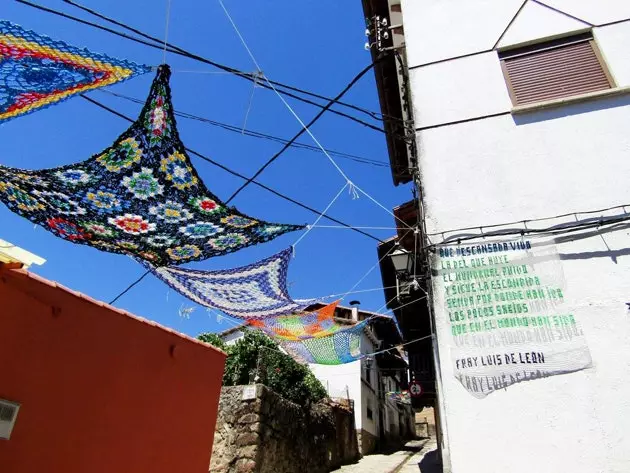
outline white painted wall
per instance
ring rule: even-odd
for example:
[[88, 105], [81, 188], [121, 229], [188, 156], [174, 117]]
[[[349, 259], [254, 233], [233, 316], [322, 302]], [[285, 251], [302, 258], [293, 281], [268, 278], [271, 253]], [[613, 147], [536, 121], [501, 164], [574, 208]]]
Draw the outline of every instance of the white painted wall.
[[600, 25], [604, 23], [617, 21], [623, 19], [630, 18], [630, 2], [623, 0], [544, 0], [544, 3], [595, 25]]
[[244, 332], [237, 330], [238, 331], [234, 331], [227, 334], [222, 337], [226, 344], [229, 345], [233, 345], [240, 339], [244, 337]]
[[[363, 429], [369, 432], [374, 436], [378, 436], [379, 428], [379, 411], [382, 407], [379, 402], [378, 395], [379, 384], [378, 380], [379, 378], [376, 366], [376, 360], [372, 360], [369, 368], [366, 359], [361, 360], [362, 372], [362, 416], [361, 425]], [[376, 351], [376, 345], [366, 333], [363, 333], [361, 343], [362, 353], [368, 354]], [[367, 415], [367, 407], [369, 403], [373, 412], [373, 418], [369, 419]], [[369, 370], [369, 381], [367, 374], [368, 368]]]
[[418, 135], [422, 148], [421, 165], [427, 210], [428, 232], [437, 232], [464, 227], [486, 225], [560, 214], [567, 212], [602, 208], [630, 202], [629, 187], [623, 184], [630, 173], [630, 135], [625, 124], [630, 123], [630, 97], [609, 99], [525, 115], [518, 118], [509, 115], [423, 131]]
[[626, 86], [630, 85], [630, 61], [627, 60], [628, 54], [628, 48], [630, 44], [630, 30], [627, 23], [622, 23], [599, 28], [595, 28], [593, 32], [604, 58], [615, 81], [618, 86]]
[[327, 365], [309, 364], [309, 367], [317, 378], [328, 391], [330, 397], [346, 397], [347, 392], [350, 398], [354, 401], [355, 426], [356, 430], [361, 429], [362, 423], [362, 412], [364, 409], [362, 402], [361, 361], [356, 361], [351, 363], [340, 365]]
[[401, 0], [409, 67], [413, 67], [423, 64], [492, 48], [510, 19], [520, 7], [522, 0]]
[[541, 38], [554, 36], [581, 29], [588, 28], [590, 25], [586, 22], [575, 19], [548, 8], [539, 3], [528, 1], [518, 15], [497, 46], [502, 48]]
[[[456, 0], [403, 0], [403, 15], [417, 127], [438, 126], [417, 133], [428, 231], [437, 233], [451, 229], [495, 224], [630, 203], [630, 132], [630, 96], [622, 96], [516, 116], [510, 114], [451, 125], [453, 121], [475, 119], [494, 113], [509, 112], [512, 107], [495, 52], [417, 68], [413, 66], [492, 48], [522, 1]], [[624, 302], [630, 302], [630, 230], [624, 229], [558, 245], [568, 304], [583, 330], [593, 359], [593, 367], [574, 373], [521, 383], [477, 400], [454, 378], [450, 352], [451, 337], [443, 306], [436, 304], [435, 312], [441, 364], [442, 416], [448, 462], [455, 473], [485, 473], [630, 472], [630, 382], [626, 376], [630, 371], [630, 314]], [[583, 28], [585, 24], [538, 6], [526, 5], [523, 15], [504, 36], [503, 45], [538, 39], [543, 35]], [[618, 86], [630, 86], [630, 22], [594, 28], [594, 34]], [[630, 18], [630, 2], [623, 0], [546, 0], [542, 1], [595, 25]], [[571, 217], [548, 221], [548, 225], [570, 221]]]
[[453, 61], [445, 62], [412, 70], [410, 72], [411, 87], [414, 105], [414, 119], [417, 128], [425, 127], [508, 111], [512, 106], [496, 52], [490, 52]]

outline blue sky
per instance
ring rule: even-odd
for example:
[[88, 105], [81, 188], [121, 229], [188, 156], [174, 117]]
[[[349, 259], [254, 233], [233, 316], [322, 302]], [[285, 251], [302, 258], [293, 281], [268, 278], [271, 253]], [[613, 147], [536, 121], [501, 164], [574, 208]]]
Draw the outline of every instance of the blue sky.
[[[372, 59], [363, 46], [365, 25], [360, 0], [334, 0], [224, 0], [267, 77], [328, 96], [335, 96]], [[0, 164], [37, 170], [82, 161], [110, 145], [129, 124], [78, 97], [60, 104], [0, 125]], [[32, 268], [38, 274], [107, 302], [143, 273], [143, 268], [125, 256], [107, 253], [60, 239], [0, 206], [0, 237], [49, 260], [44, 266]], [[296, 298], [311, 298], [348, 291], [377, 261], [376, 241], [349, 230], [315, 228], [299, 244], [289, 270], [290, 293]], [[228, 74], [210, 74], [215, 68], [189, 59], [166, 54], [173, 73], [171, 81], [175, 109], [239, 126], [243, 124], [252, 88], [251, 83]], [[250, 72], [255, 68], [216, 0], [172, 0], [168, 41], [202, 56]], [[163, 52], [14, 2], [4, 2], [1, 17], [73, 45], [146, 64], [160, 65]], [[262, 174], [260, 182], [318, 209], [324, 209], [345, 182], [322, 153], [291, 148]], [[192, 336], [204, 331], [222, 331], [234, 325], [225, 321], [220, 324], [200, 306], [187, 319], [179, 316], [179, 308], [196, 306], [152, 276], [148, 276], [114, 305]], [[218, 129], [202, 123], [178, 118], [178, 128], [184, 144], [241, 173], [250, 175], [283, 145]], [[311, 130], [325, 147], [387, 162], [385, 135], [343, 118], [327, 113]], [[104, 2], [84, 0], [83, 4], [163, 39], [167, 1], [115, 0]], [[231, 204], [253, 217], [284, 223], [312, 223], [317, 216], [250, 184]], [[247, 128], [290, 139], [301, 127], [273, 92], [256, 88]], [[389, 169], [335, 159], [349, 177], [389, 209], [411, 198], [409, 186], [393, 187]], [[354, 201], [345, 191], [328, 213], [352, 225], [394, 227], [393, 217], [363, 196]], [[295, 232], [235, 253], [190, 265], [200, 269], [221, 269], [244, 265], [266, 257], [295, 243], [301, 232]], [[225, 201], [243, 181], [193, 156], [192, 161], [208, 188]], [[371, 110], [379, 110], [374, 77], [370, 71], [343, 99]], [[145, 100], [153, 76], [148, 74], [114, 86], [110, 90]], [[134, 118], [139, 114], [140, 106], [95, 90], [88, 95]], [[349, 296], [368, 310], [378, 310], [384, 303], [382, 290]], [[91, 20], [95, 20], [59, 0], [41, 0], [41, 4]], [[313, 107], [293, 101], [289, 102], [306, 123], [319, 111]], [[356, 289], [376, 288], [382, 285], [377, 267]], [[394, 234], [394, 230], [370, 230], [382, 240]], [[322, 219], [321, 225], [337, 225]], [[312, 144], [307, 135], [300, 140]]]

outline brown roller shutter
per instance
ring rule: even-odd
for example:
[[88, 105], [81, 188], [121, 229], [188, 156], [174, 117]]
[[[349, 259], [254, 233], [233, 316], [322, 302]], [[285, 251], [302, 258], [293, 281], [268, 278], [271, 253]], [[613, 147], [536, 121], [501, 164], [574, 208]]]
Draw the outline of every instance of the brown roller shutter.
[[522, 105], [562, 98], [613, 88], [613, 83], [592, 37], [589, 33], [499, 53], [503, 70], [511, 97], [514, 105]]

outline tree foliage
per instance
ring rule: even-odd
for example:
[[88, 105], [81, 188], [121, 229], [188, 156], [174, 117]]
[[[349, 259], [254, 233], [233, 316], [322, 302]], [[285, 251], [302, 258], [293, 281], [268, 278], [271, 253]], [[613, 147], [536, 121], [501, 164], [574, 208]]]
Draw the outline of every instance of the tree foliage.
[[264, 384], [287, 399], [300, 405], [307, 405], [325, 398], [327, 394], [325, 388], [307, 367], [298, 363], [292, 358], [279, 350], [277, 343], [259, 331], [247, 331], [244, 336], [233, 345], [228, 346], [222, 339], [215, 334], [208, 333], [199, 335], [198, 339], [211, 344], [223, 350], [228, 354], [223, 379], [223, 386], [243, 385], [256, 381]]
[[224, 351], [227, 351], [227, 346], [221, 337], [214, 333], [202, 333], [197, 338], [202, 341], [206, 343], [210, 344]]

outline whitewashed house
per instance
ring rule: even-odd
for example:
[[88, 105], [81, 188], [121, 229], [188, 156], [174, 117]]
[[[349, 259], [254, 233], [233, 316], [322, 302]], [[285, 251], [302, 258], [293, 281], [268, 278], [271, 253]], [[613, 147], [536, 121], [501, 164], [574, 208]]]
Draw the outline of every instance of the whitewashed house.
[[443, 467], [455, 473], [629, 472], [630, 468], [630, 348], [630, 311], [630, 230], [630, 185], [630, 1], [619, 0], [363, 0], [373, 58], [382, 58], [375, 69], [395, 185], [410, 183], [419, 189], [424, 253], [418, 256], [430, 265], [428, 316], [432, 322]]

